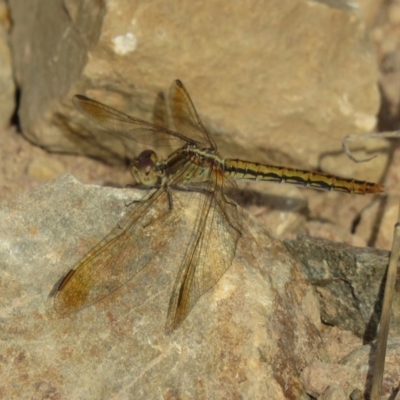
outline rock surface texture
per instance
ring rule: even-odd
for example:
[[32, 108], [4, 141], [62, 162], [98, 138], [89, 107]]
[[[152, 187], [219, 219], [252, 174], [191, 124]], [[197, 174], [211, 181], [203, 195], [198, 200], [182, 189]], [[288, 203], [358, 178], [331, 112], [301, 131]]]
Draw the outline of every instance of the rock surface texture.
[[[1, 326], [2, 382], [0, 389], [3, 398], [57, 398], [80, 399], [103, 398], [235, 398], [294, 399], [306, 398], [300, 379], [300, 371], [314, 360], [319, 360], [323, 344], [318, 330], [318, 306], [311, 286], [301, 278], [297, 265], [278, 241], [272, 239], [253, 220], [245, 218], [242, 235], [232, 265], [217, 284], [202, 297], [182, 325], [170, 335], [165, 335], [164, 328], [170, 294], [183, 252], [182, 244], [190, 234], [191, 224], [185, 223], [188, 214], [182, 214], [180, 227], [164, 242], [158, 237], [149, 237], [149, 248], [155, 240], [160, 246], [160, 252], [151, 255], [153, 261], [131, 281], [99, 303], [63, 318], [54, 311], [52, 294], [62, 278], [86, 252], [107, 234], [129, 208], [124, 204], [144, 194], [132, 189], [114, 189], [82, 185], [70, 175], [64, 176], [2, 203], [0, 211], [1, 296]], [[178, 193], [176, 207], [190, 194]]]
[[362, 21], [356, 11], [344, 1], [340, 8], [331, 3], [298, 0], [271, 0], [261, 3], [256, 1], [234, 4], [180, 2], [179, 7], [173, 2], [156, 1], [150, 4], [130, 1], [102, 1], [54, 0], [49, 6], [41, 1], [10, 0], [14, 24], [12, 39], [17, 79], [21, 89], [20, 119], [24, 134], [33, 142], [50, 150], [90, 155], [115, 163], [138, 149], [102, 134], [98, 127], [89, 124], [72, 108], [71, 97], [77, 93], [87, 95], [134, 116], [150, 119], [150, 111], [158, 91], [167, 91], [171, 82], [178, 78], [184, 82], [207, 126], [216, 132], [223, 154], [300, 167], [321, 167], [328, 172], [370, 180], [379, 180], [385, 161], [384, 155], [361, 167], [341, 156], [341, 139], [348, 134], [364, 133], [374, 128], [379, 102], [376, 64], [372, 62], [374, 55]]

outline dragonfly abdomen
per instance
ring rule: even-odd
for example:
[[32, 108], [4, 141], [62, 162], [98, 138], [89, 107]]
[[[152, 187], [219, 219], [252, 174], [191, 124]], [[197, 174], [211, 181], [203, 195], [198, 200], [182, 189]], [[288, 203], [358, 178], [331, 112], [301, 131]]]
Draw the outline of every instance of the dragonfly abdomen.
[[283, 167], [260, 164], [236, 159], [224, 159], [224, 175], [238, 180], [243, 179], [260, 181], [270, 181], [282, 183], [287, 183], [316, 189], [329, 191], [331, 190], [349, 193], [359, 194], [376, 193], [383, 192], [383, 185], [358, 180], [338, 177], [331, 175], [302, 170]]

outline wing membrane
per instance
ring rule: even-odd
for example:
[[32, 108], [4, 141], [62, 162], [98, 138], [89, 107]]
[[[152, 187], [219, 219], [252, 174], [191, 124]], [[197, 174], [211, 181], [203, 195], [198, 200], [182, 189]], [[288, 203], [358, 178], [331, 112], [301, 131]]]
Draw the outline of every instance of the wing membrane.
[[67, 282], [61, 284], [55, 300], [55, 308], [61, 314], [68, 314], [87, 306], [94, 304], [119, 288], [131, 279], [147, 265], [151, 262], [153, 256], [161, 250], [173, 234], [175, 214], [169, 212], [168, 193], [162, 188], [159, 189], [146, 200], [141, 202], [120, 221], [117, 226], [80, 261], [74, 268], [74, 273], [70, 272], [65, 279]]
[[226, 200], [224, 193], [236, 186], [234, 182], [218, 175], [210, 187], [209, 193], [200, 194], [203, 198], [203, 204], [198, 211], [196, 223], [191, 240], [182, 262], [175, 282], [170, 301], [166, 325], [166, 333], [171, 332], [181, 324], [202, 295], [215, 285], [232, 263], [235, 253], [237, 242], [241, 234], [241, 215], [235, 203]]
[[169, 129], [168, 116], [167, 107], [165, 97], [163, 93], [159, 92], [156, 98], [156, 100], [153, 109], [153, 121], [154, 125], [165, 128]]
[[215, 143], [204, 127], [184, 86], [177, 79], [172, 85], [170, 91], [170, 109], [175, 126], [179, 133], [168, 129], [168, 115], [165, 108], [165, 100], [161, 95], [157, 98], [154, 113], [155, 125], [127, 115], [86, 97], [78, 95], [72, 99], [78, 110], [93, 121], [118, 136], [149, 144], [190, 144], [194, 146], [182, 150], [182, 158], [174, 156], [174, 165], [168, 166], [163, 186], [151, 194], [124, 217], [108, 236], [91, 250], [66, 277], [61, 284], [55, 300], [55, 309], [62, 314], [67, 314], [97, 302], [123, 285], [150, 263], [155, 254], [161, 250], [177, 229], [178, 214], [170, 209], [170, 191], [174, 188], [197, 191], [198, 207], [193, 229], [176, 278], [170, 300], [165, 331], [170, 332], [179, 326], [202, 295], [214, 285], [231, 265], [235, 253], [237, 242], [241, 234], [241, 214], [236, 204], [227, 200], [226, 194], [237, 188], [236, 183], [230, 179], [224, 177], [223, 172], [213, 166], [188, 157], [188, 149], [192, 152], [195, 159], [195, 148], [207, 149], [211, 152], [216, 149]]
[[125, 138], [149, 145], [156, 143], [159, 145], [168, 145], [181, 146], [186, 143], [193, 141], [182, 134], [175, 132], [164, 127], [158, 126], [140, 119], [127, 115], [101, 103], [87, 97], [80, 95], [75, 95], [72, 100], [74, 105], [78, 111], [94, 122], [117, 136]]
[[200, 144], [200, 147], [206, 147], [212, 149], [216, 149], [216, 144], [203, 125], [199, 117], [188, 93], [181, 80], [177, 80], [172, 83], [170, 90], [170, 107], [173, 120], [177, 131], [187, 136], [187, 137]]
[[[145, 121], [125, 114], [101, 103], [82, 95], [75, 95], [72, 100], [76, 108], [84, 115], [107, 130], [120, 137], [127, 138], [142, 143], [150, 145], [156, 144], [162, 146], [166, 145], [181, 146], [186, 143], [195, 143], [201, 147], [209, 147], [212, 149], [217, 149], [215, 143], [204, 127], [197, 113], [188, 93], [180, 80], [175, 80], [171, 86], [170, 91], [170, 108], [175, 127], [178, 132], [168, 129], [164, 124], [160, 126]], [[165, 121], [164, 116], [161, 122]]]

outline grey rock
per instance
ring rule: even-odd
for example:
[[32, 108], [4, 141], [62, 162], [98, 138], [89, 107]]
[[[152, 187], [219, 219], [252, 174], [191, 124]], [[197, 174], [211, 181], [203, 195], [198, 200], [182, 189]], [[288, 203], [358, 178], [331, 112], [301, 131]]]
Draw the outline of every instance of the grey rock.
[[[389, 259], [389, 252], [371, 248], [360, 248], [316, 238], [302, 236], [295, 240], [285, 240], [285, 245], [293, 256], [301, 263], [303, 272], [307, 278], [315, 287], [321, 303], [321, 318], [324, 323], [338, 327], [342, 329], [349, 330], [361, 337], [366, 341], [370, 341], [375, 338], [379, 321], [384, 287], [384, 279]], [[390, 336], [400, 336], [400, 303], [399, 288], [397, 287], [392, 310], [390, 329]]]
[[313, 301], [313, 289], [302, 279], [297, 264], [289, 257], [281, 242], [272, 239], [252, 218], [246, 217], [233, 264], [215, 286], [201, 298], [182, 325], [170, 335], [165, 335], [164, 326], [171, 290], [184, 249], [182, 245], [189, 235], [193, 220], [190, 215], [196, 211], [187, 200], [193, 193], [175, 193], [174, 212], [186, 202], [187, 212], [177, 214], [181, 219], [179, 226], [168, 238], [163, 244], [158, 237], [148, 237], [150, 249], [153, 241], [163, 245], [146, 268], [120, 289], [94, 305], [66, 317], [56, 314], [51, 295], [62, 277], [100, 240], [114, 227], [129, 208], [125, 204], [143, 196], [143, 192], [132, 189], [116, 189], [82, 185], [69, 174], [3, 202], [0, 208], [0, 297], [0, 359], [3, 364], [11, 367], [3, 368], [0, 390], [4, 398], [31, 398], [106, 399], [118, 397], [122, 399], [183, 398], [220, 398], [297, 399], [306, 398], [300, 379], [300, 371], [314, 360], [321, 357], [321, 338], [310, 314], [308, 303]]

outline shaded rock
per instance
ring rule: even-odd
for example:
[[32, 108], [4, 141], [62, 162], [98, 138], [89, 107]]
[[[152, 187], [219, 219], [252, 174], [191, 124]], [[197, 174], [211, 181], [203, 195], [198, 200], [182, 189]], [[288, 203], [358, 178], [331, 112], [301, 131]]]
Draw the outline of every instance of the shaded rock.
[[[179, 228], [170, 235], [170, 226], [165, 226], [169, 236], [149, 237], [149, 246], [155, 241], [163, 246], [146, 268], [120, 289], [96, 304], [64, 318], [55, 312], [50, 294], [60, 280], [92, 246], [102, 239], [129, 209], [125, 204], [143, 196], [143, 192], [130, 189], [115, 189], [82, 185], [69, 174], [2, 203], [0, 209], [1, 300], [0, 305], [2, 381], [0, 391], [4, 398], [66, 397], [70, 399], [97, 398], [147, 399], [164, 397], [189, 398], [224, 398], [297, 399], [306, 398], [300, 379], [300, 370], [320, 358], [321, 340], [308, 304], [315, 304], [312, 287], [301, 278], [297, 265], [288, 255], [281, 243], [270, 238], [253, 219], [246, 217], [233, 264], [215, 286], [201, 298], [182, 325], [168, 337], [164, 332], [165, 319], [172, 287], [183, 252], [183, 244], [190, 234], [192, 206], [186, 200], [200, 194], [174, 192], [174, 210], [180, 218]], [[189, 208], [184, 214], [178, 211], [184, 202]], [[9, 382], [24, 382], [20, 386]]]
[[6, 127], [10, 124], [12, 115], [13, 115], [15, 108], [15, 87], [13, 75], [13, 68], [9, 43], [9, 35], [8, 31], [10, 22], [8, 12], [8, 8], [4, 1], [0, 1], [0, 80], [0, 128]]
[[[359, 248], [340, 243], [331, 242], [327, 240], [303, 236], [295, 240], [285, 240], [285, 245], [290, 252], [302, 265], [304, 273], [317, 290], [321, 305], [321, 318], [324, 323], [340, 327], [342, 329], [349, 330], [368, 341], [375, 338], [380, 316], [384, 285], [384, 279], [389, 259], [389, 252], [370, 248]], [[397, 287], [392, 310], [390, 329], [390, 336], [400, 336], [400, 303], [399, 288]]]
[[223, 153], [233, 157], [239, 156], [280, 165], [288, 161], [290, 166], [315, 168], [319, 163], [328, 172], [375, 181], [379, 179], [385, 163], [385, 157], [377, 158], [367, 165], [357, 165], [345, 159], [336, 160], [341, 152], [341, 140], [344, 135], [366, 132], [374, 128], [379, 104], [375, 58], [371, 45], [366, 38], [365, 25], [349, 2], [342, 2], [338, 8], [333, 1], [277, 0], [231, 4], [182, 2], [178, 8], [171, 2], [138, 3], [110, 1], [106, 3], [100, 1], [54, 0], [50, 6], [40, 1], [10, 0], [14, 24], [12, 41], [18, 80], [22, 90], [20, 117], [24, 133], [28, 139], [50, 150], [91, 155], [110, 162], [120, 161], [128, 154], [142, 150], [134, 143], [123, 143], [107, 135], [73, 110], [70, 100], [75, 93], [85, 94], [132, 115], [149, 120], [152, 106], [157, 92], [166, 90], [174, 79], [181, 78], [189, 90], [200, 113], [217, 137]]
[[[54, 151], [75, 152], [79, 154], [96, 155], [90, 152], [89, 143], [79, 139], [78, 128], [74, 138], [69, 137], [60, 122], [55, 124], [59, 110], [64, 108], [63, 114], [64, 118], [72, 106], [69, 93], [73, 85], [78, 84], [88, 57], [88, 49], [93, 46], [99, 36], [105, 6], [103, 2], [94, 1], [84, 2], [59, 0], [46, 4], [39, 1], [26, 2], [17, 0], [10, 2], [10, 6], [14, 23], [11, 40], [15, 66], [15, 74], [17, 82], [21, 90], [21, 97], [19, 113], [20, 123], [25, 136], [32, 142]], [[66, 107], [61, 104], [62, 100], [66, 101]]]

